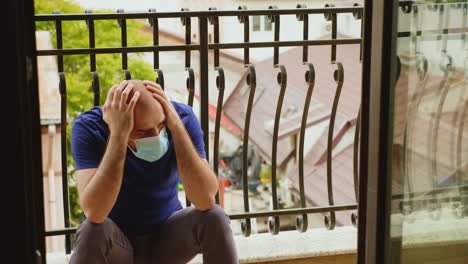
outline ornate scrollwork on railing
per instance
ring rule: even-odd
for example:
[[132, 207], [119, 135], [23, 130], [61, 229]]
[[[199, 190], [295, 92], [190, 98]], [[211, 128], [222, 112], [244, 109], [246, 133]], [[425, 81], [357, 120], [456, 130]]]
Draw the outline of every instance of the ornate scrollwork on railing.
[[[220, 137], [221, 117], [222, 113], [224, 96], [225, 84], [225, 78], [224, 71], [222, 67], [216, 67], [215, 70], [217, 71], [216, 84], [218, 91], [217, 105], [215, 122], [214, 135], [213, 159], [213, 170], [218, 177], [219, 165], [219, 145]], [[216, 198], [216, 202], [219, 203], [219, 196], [217, 193]]]
[[[303, 112], [301, 123], [300, 131], [299, 152], [298, 164], [299, 168], [299, 188], [301, 208], [306, 208], [306, 202], [304, 186], [304, 152], [305, 136], [305, 132], [307, 124], [307, 118], [309, 110], [312, 95], [315, 84], [315, 71], [314, 67], [312, 63], [305, 63], [307, 66], [307, 70], [305, 74], [305, 80], [308, 86]], [[303, 214], [296, 218], [296, 229], [301, 232], [305, 232], [308, 227], [308, 218], [307, 214]]]
[[[287, 85], [287, 74], [286, 69], [284, 65], [279, 64], [274, 66], [275, 68], [279, 68], [280, 71], [277, 74], [277, 81], [280, 87], [280, 92], [279, 92], [276, 110], [274, 122], [273, 134], [272, 149], [272, 175], [271, 179], [272, 189], [272, 197], [273, 209], [275, 210], [279, 209], [278, 203], [277, 192], [277, 150], [278, 140], [279, 126], [281, 117], [281, 113], [285, 94]], [[279, 216], [275, 216], [269, 219], [269, 227], [270, 233], [275, 235], [279, 233], [280, 225], [280, 221]]]
[[[338, 105], [339, 101], [344, 80], [344, 70], [343, 66], [341, 62], [333, 62], [333, 64], [336, 64], [337, 68], [334, 72], [334, 79], [337, 84], [330, 119], [328, 132], [327, 149], [327, 185], [328, 201], [330, 206], [334, 205], [333, 189], [332, 168], [333, 137], [335, 121], [337, 112]], [[330, 230], [334, 229], [336, 223], [336, 219], [335, 212], [333, 211], [324, 217], [324, 222], [326, 227]]]
[[[248, 191], [248, 148], [249, 140], [250, 124], [253, 105], [255, 95], [256, 85], [256, 74], [255, 67], [249, 64], [245, 66], [248, 70], [246, 78], [246, 82], [250, 91], [249, 94], [247, 106], [246, 113], [244, 128], [243, 142], [242, 163], [242, 171], [243, 191], [244, 205], [245, 213], [250, 211]], [[245, 236], [250, 236], [251, 232], [251, 220], [252, 219], [248, 218], [241, 222], [241, 226], [242, 232]]]

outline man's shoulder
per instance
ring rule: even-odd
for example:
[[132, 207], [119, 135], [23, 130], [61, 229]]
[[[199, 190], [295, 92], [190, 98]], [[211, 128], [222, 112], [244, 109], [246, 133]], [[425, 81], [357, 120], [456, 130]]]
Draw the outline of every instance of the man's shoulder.
[[95, 122], [100, 123], [104, 122], [102, 116], [102, 110], [100, 107], [96, 106], [80, 114], [75, 120], [75, 122]]
[[103, 119], [102, 109], [101, 108], [96, 106], [92, 108], [87, 111], [80, 114], [73, 122], [73, 127], [77, 127], [82, 128], [77, 130], [81, 131], [84, 127], [87, 130], [98, 131], [102, 132], [107, 131], [107, 125]]
[[171, 101], [171, 102], [174, 107], [174, 108], [179, 115], [181, 119], [190, 118], [190, 117], [194, 117], [195, 115], [191, 106], [181, 103], [173, 101]]

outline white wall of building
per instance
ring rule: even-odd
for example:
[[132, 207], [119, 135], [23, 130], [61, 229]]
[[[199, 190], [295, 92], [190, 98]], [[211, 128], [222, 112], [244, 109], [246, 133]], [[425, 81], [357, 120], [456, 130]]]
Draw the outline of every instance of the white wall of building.
[[[275, 0], [271, 1], [253, 0], [201, 0], [197, 1], [189, 0], [158, 1], [150, 0], [136, 0], [130, 1], [118, 0], [114, 1], [96, 0], [76, 0], [76, 2], [86, 8], [97, 9], [106, 9], [115, 10], [122, 8], [128, 11], [145, 11], [149, 8], [155, 8], [159, 11], [177, 11], [184, 7], [193, 10], [206, 10], [210, 7], [215, 7], [219, 10], [236, 10], [240, 5], [244, 5], [251, 10], [267, 9], [271, 5], [275, 5], [281, 9], [292, 9], [296, 8], [297, 4], [305, 4], [310, 8], [314, 7], [319, 8], [324, 7], [325, 4], [331, 2], [340, 7], [340, 1], [334, 1], [312, 0], [305, 1], [289, 0]], [[243, 25], [238, 22], [237, 17], [220, 17], [220, 42], [243, 42]], [[280, 40], [302, 40], [302, 22], [298, 21], [294, 15], [288, 16], [281, 16]], [[323, 15], [309, 15], [309, 39], [317, 39], [324, 35], [331, 34], [331, 22], [325, 20]], [[355, 20], [351, 14], [338, 14], [338, 33], [344, 34], [353, 37], [359, 37], [361, 29], [360, 24], [360, 20]], [[250, 16], [250, 41], [273, 41], [274, 26], [269, 30], [265, 30], [265, 23], [266, 17], [260, 17], [261, 25], [259, 31], [253, 31], [254, 19]], [[180, 19], [160, 19], [159, 24], [161, 28], [181, 34], [185, 33], [185, 27], [181, 24]], [[256, 49], [251, 49], [250, 56], [255, 61], [263, 60], [273, 56], [273, 48], [258, 48]], [[192, 19], [192, 36], [195, 40], [198, 36], [198, 25], [196, 19]], [[233, 49], [231, 51], [241, 56], [243, 55], [243, 49]], [[209, 25], [209, 32], [212, 34], [213, 27]], [[280, 53], [290, 48], [280, 48]]]

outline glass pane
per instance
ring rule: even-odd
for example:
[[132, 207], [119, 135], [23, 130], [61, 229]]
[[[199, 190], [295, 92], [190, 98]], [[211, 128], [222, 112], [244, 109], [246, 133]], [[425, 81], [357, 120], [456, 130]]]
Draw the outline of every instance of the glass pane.
[[391, 235], [392, 263], [468, 263], [468, 94], [468, 88], [466, 78], [468, 62], [467, 45], [467, 3], [437, 3], [425, 1], [410, 6], [400, 3], [398, 14], [398, 30], [397, 49], [399, 74], [394, 94], [392, 180]]

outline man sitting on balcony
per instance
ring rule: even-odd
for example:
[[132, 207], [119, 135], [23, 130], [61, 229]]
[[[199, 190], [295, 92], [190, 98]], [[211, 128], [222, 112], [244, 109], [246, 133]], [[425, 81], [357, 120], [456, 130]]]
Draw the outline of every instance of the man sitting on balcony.
[[[207, 162], [204, 147], [203, 134], [197, 118], [189, 106], [174, 102], [170, 102], [159, 85], [153, 82], [136, 80], [129, 80], [113, 86], [110, 90], [103, 108], [95, 107], [79, 116], [75, 121], [72, 128], [72, 154], [76, 164], [76, 175], [80, 204], [87, 219], [78, 227], [71, 263], [148, 263], [169, 264], [186, 263], [199, 253], [203, 254], [204, 263], [238, 263], [236, 251], [228, 215], [213, 201], [218, 188], [217, 178]], [[194, 206], [183, 209], [178, 199], [178, 188], [179, 176], [183, 184], [187, 196]]]

